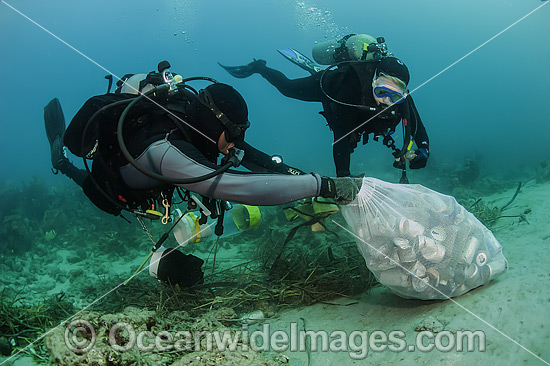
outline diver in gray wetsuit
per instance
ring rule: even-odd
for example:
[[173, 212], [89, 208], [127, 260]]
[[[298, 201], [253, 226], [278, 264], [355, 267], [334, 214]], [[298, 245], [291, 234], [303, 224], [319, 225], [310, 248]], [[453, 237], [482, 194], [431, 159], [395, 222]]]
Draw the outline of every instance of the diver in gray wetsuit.
[[[192, 203], [188, 192], [196, 192], [204, 198], [202, 204], [212, 212], [212, 218], [218, 218], [218, 226], [223, 221], [224, 201], [258, 205], [279, 205], [305, 198], [319, 196], [336, 199], [337, 203], [347, 203], [355, 197], [362, 179], [322, 177], [315, 173], [308, 174], [284, 164], [275, 162], [271, 157], [244, 142], [245, 131], [249, 126], [247, 105], [241, 95], [230, 86], [216, 82], [197, 92], [180, 87], [178, 92], [171, 95], [163, 93], [166, 83], [158, 82], [159, 74], [151, 73], [144, 78], [140, 75], [130, 76], [124, 83], [135, 82], [130, 92], [122, 85], [114, 92], [90, 98], [75, 115], [66, 131], [63, 113], [58, 99], [54, 99], [46, 106], [44, 115], [47, 135], [51, 148], [51, 159], [54, 173], [61, 172], [80, 185], [87, 196], [100, 209], [118, 216], [125, 210], [139, 217], [158, 218], [163, 216], [154, 208], [165, 206], [167, 218], [176, 186], [187, 190], [180, 196]], [[154, 272], [159, 280], [184, 287], [203, 283], [202, 259], [173, 249], [160, 251], [159, 247], [155, 246], [158, 255]], [[74, 166], [64, 154], [64, 145], [77, 156], [93, 161], [91, 169], [83, 170]], [[230, 165], [236, 166], [240, 163], [251, 172], [228, 169]], [[221, 160], [218, 165], [220, 153], [225, 157]], [[141, 94], [131, 93], [137, 89]], [[154, 85], [147, 90], [149, 83]]]
[[[354, 196], [349, 196], [350, 188], [360, 183], [349, 180], [327, 178], [315, 173], [306, 174], [299, 170], [274, 161], [268, 156], [244, 142], [244, 133], [249, 126], [247, 105], [241, 95], [228, 84], [215, 83], [203, 89], [196, 95], [187, 91], [163, 103], [164, 108], [159, 108], [147, 101], [136, 105], [126, 117], [126, 125], [122, 133], [128, 155], [122, 154], [113, 125], [118, 121], [122, 111], [127, 105], [123, 100], [137, 97], [120, 91], [90, 98], [76, 114], [63, 136], [63, 143], [54, 136], [50, 139], [53, 167], [77, 182], [95, 205], [112, 214], [119, 215], [123, 207], [146, 207], [159, 195], [176, 186], [212, 199], [255, 205], [279, 205], [310, 197], [320, 196], [336, 199], [340, 202], [348, 201]], [[239, 154], [240, 149], [245, 152], [241, 164], [251, 172], [229, 170], [215, 174], [220, 169], [218, 158], [221, 153], [226, 159]], [[94, 158], [91, 173], [75, 168], [63, 154], [63, 144], [76, 156]], [[62, 117], [62, 112], [50, 113], [46, 107], [46, 130], [56, 115]], [[210, 178], [190, 182], [186, 181], [205, 176]], [[158, 175], [143, 174], [143, 170]], [[104, 113], [100, 113], [102, 108], [108, 108]]]

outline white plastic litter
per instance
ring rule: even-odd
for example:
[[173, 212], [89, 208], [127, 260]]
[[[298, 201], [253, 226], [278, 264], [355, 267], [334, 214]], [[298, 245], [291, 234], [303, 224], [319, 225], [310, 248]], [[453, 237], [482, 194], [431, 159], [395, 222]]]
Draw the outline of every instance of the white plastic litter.
[[340, 207], [351, 230], [356, 236], [356, 241], [370, 271], [375, 275], [379, 282], [401, 297], [424, 299], [443, 299], [459, 296], [490, 281], [507, 270], [508, 263], [503, 254], [501, 246], [492, 233], [472, 214], [459, 204], [453, 197], [441, 194], [420, 185], [410, 184], [405, 185], [390, 183], [373, 178], [364, 178], [361, 189], [356, 199], [348, 205]]

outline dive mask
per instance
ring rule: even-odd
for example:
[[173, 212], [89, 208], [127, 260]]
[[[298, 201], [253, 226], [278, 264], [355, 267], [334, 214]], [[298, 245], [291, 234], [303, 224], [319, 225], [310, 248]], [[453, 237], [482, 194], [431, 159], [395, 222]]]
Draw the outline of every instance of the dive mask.
[[384, 86], [374, 86], [373, 90], [376, 97], [383, 98], [388, 97], [392, 103], [393, 104], [399, 104], [405, 101], [406, 95], [407, 97], [407, 93], [403, 94]]

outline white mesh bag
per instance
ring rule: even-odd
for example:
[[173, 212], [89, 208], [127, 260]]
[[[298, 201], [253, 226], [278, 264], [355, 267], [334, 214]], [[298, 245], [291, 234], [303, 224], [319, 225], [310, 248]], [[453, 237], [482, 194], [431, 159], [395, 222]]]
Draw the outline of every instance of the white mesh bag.
[[472, 289], [487, 283], [507, 270], [508, 264], [502, 252], [502, 248], [492, 233], [472, 214], [459, 204], [453, 197], [441, 194], [420, 185], [412, 184], [393, 184], [373, 178], [364, 178], [359, 194], [350, 204], [340, 208], [351, 230], [356, 236], [356, 241], [370, 271], [375, 275], [379, 282], [401, 297], [424, 299], [444, 299], [461, 295]]

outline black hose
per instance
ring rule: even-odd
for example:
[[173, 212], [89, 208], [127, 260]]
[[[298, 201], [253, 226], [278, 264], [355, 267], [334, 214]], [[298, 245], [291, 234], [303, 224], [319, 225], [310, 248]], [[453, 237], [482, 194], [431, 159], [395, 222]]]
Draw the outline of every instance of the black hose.
[[[323, 85], [323, 81], [327, 72], [328, 71], [334, 68], [344, 64], [350, 64], [348, 63], [359, 62], [357, 61], [342, 61], [331, 65], [323, 71], [319, 79], [320, 88], [325, 97], [335, 103], [345, 106], [352, 107], [373, 112], [377, 111], [377, 108], [366, 105], [347, 103], [336, 99], [329, 95]], [[363, 62], [373, 62], [369, 60]]]

